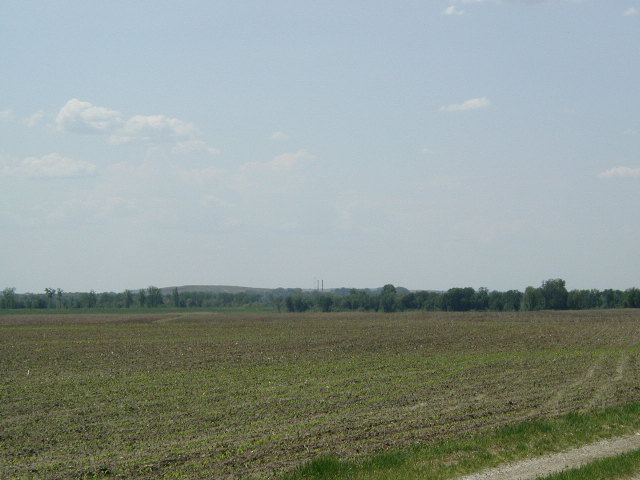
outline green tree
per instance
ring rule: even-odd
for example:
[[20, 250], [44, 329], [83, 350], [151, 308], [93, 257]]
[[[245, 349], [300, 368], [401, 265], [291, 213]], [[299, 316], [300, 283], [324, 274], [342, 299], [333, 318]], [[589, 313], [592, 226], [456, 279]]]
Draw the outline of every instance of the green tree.
[[317, 303], [322, 311], [323, 312], [330, 312], [332, 309], [334, 302], [333, 295], [324, 294], [317, 297]]
[[623, 304], [625, 308], [640, 308], [640, 289], [636, 288], [631, 288], [624, 291], [623, 297]]
[[172, 300], [174, 307], [180, 307], [181, 305], [181, 300], [180, 295], [177, 288], [174, 288], [172, 292]]
[[567, 308], [568, 293], [565, 287], [565, 280], [559, 279], [550, 279], [543, 282], [541, 287], [545, 302], [545, 308], [558, 310], [562, 310]]
[[52, 288], [45, 288], [45, 293], [48, 299], [48, 308], [52, 308], [52, 304], [53, 298], [56, 292], [56, 290]]
[[163, 298], [160, 289], [154, 286], [148, 286], [146, 294], [146, 303], [148, 307], [157, 307], [163, 304]]
[[466, 287], [464, 288], [450, 288], [444, 295], [442, 301], [442, 306], [444, 310], [451, 311], [469, 311], [474, 307], [475, 291], [472, 287]]
[[11, 309], [16, 308], [16, 301], [15, 288], [11, 287], [8, 287], [3, 290], [2, 295], [2, 308], [7, 309]]
[[56, 293], [56, 295], [58, 303], [58, 308], [60, 308], [60, 310], [63, 306], [63, 295], [64, 291], [60, 288], [57, 288]]
[[475, 310], [483, 311], [489, 309], [489, 290], [485, 287], [481, 287], [474, 293], [473, 305]]
[[133, 303], [134, 303], [133, 294], [130, 290], [126, 289], [123, 293], [124, 304], [125, 308], [130, 308]]
[[146, 293], [144, 289], [140, 289], [138, 292], [137, 298], [138, 304], [140, 307], [144, 307], [146, 304]]
[[394, 285], [388, 284], [383, 287], [379, 296], [379, 304], [383, 311], [388, 313], [393, 312], [397, 309], [397, 290]]
[[418, 308], [418, 299], [415, 293], [411, 292], [401, 296], [399, 302], [401, 310], [414, 310]]
[[96, 306], [97, 302], [97, 296], [96, 292], [92, 289], [88, 294], [87, 303], [88, 308], [93, 308]]
[[525, 291], [522, 300], [521, 309], [527, 311], [532, 311], [541, 310], [545, 308], [545, 299], [543, 293], [541, 289], [530, 286], [525, 289]]

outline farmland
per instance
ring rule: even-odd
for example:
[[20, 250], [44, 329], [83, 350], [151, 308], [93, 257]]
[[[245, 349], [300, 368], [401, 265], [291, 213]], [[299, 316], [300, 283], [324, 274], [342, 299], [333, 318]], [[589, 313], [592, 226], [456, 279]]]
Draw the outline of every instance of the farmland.
[[381, 450], [459, 437], [491, 426], [599, 407], [640, 401], [640, 311], [628, 309], [607, 311], [492, 313], [359, 313], [257, 314], [181, 313], [0, 316], [0, 478], [268, 478], [325, 454], [357, 459]]

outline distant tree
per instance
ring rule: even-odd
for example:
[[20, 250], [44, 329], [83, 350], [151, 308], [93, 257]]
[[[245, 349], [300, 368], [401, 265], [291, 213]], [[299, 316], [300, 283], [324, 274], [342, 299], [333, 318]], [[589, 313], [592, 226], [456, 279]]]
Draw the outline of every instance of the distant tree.
[[53, 298], [56, 292], [56, 290], [52, 288], [45, 288], [45, 293], [48, 299], [48, 308], [51, 308]]
[[619, 290], [607, 289], [602, 291], [600, 295], [601, 305], [602, 308], [619, 308], [623, 307], [623, 292]]
[[623, 303], [624, 307], [629, 308], [640, 308], [640, 289], [636, 288], [631, 288], [624, 291], [623, 297]]
[[290, 295], [285, 298], [285, 306], [289, 312], [303, 312], [308, 310], [312, 307], [309, 301], [302, 293], [297, 293]]
[[97, 296], [96, 292], [92, 289], [88, 294], [87, 303], [88, 308], [93, 308], [96, 306], [97, 302]]
[[397, 290], [394, 285], [388, 284], [383, 287], [379, 296], [379, 304], [383, 311], [388, 313], [393, 312], [397, 309]]
[[174, 288], [172, 292], [172, 302], [174, 306], [175, 307], [179, 307], [181, 306], [181, 302], [180, 295], [177, 288]]
[[16, 308], [16, 301], [15, 288], [11, 287], [6, 287], [2, 292], [2, 297], [1, 301], [2, 305], [2, 308], [7, 309], [11, 309]]
[[118, 295], [112, 292], [102, 292], [98, 298], [98, 305], [103, 308], [118, 308]]
[[146, 303], [148, 307], [155, 307], [159, 306], [163, 304], [163, 298], [160, 289], [154, 286], [148, 286], [146, 294]]
[[328, 294], [324, 294], [319, 296], [318, 295], [317, 302], [318, 305], [322, 311], [323, 312], [330, 312], [332, 309], [334, 302], [333, 296], [332, 296]]
[[418, 308], [418, 299], [415, 293], [411, 292], [400, 297], [399, 301], [400, 309], [403, 310], [414, 310]]
[[274, 307], [276, 308], [277, 312], [281, 312], [283, 301], [283, 297], [280, 295], [275, 293], [271, 293], [268, 297], [268, 301], [273, 304]]
[[431, 291], [420, 291], [416, 293], [418, 308], [431, 311], [435, 311], [443, 309], [442, 302], [443, 295], [441, 292]]
[[532, 311], [541, 310], [545, 308], [545, 299], [543, 293], [541, 289], [530, 286], [525, 289], [524, 294], [522, 298], [521, 309], [527, 311]]
[[567, 308], [575, 310], [597, 308], [600, 306], [600, 292], [597, 290], [573, 290], [568, 292], [567, 303]]
[[489, 309], [489, 290], [485, 287], [481, 287], [475, 292], [473, 300], [473, 308], [476, 310], [483, 311]]
[[146, 293], [144, 289], [140, 289], [138, 292], [137, 298], [138, 304], [140, 307], [144, 307], [146, 304]]
[[541, 287], [545, 302], [545, 307], [549, 309], [562, 310], [567, 308], [568, 293], [565, 287], [565, 280], [559, 279], [550, 279], [543, 282]]
[[130, 308], [133, 303], [134, 303], [133, 294], [130, 290], [126, 289], [123, 293], [123, 297], [124, 303], [125, 308]]
[[471, 310], [474, 306], [475, 290], [471, 287], [466, 287], [464, 288], [450, 288], [444, 295], [442, 301], [442, 309], [449, 311], [466, 311]]
[[47, 308], [47, 303], [44, 295], [38, 294], [29, 293], [25, 301], [25, 307], [27, 308], [42, 309]]
[[95, 291], [91, 290], [90, 292], [86, 293], [81, 293], [76, 300], [76, 307], [93, 308], [97, 305], [97, 296]]
[[509, 290], [503, 293], [503, 311], [516, 311], [520, 310], [523, 295], [521, 291], [515, 290]]
[[63, 295], [64, 291], [60, 288], [57, 288], [56, 292], [56, 296], [58, 301], [58, 308], [60, 308], [60, 310], [63, 306]]

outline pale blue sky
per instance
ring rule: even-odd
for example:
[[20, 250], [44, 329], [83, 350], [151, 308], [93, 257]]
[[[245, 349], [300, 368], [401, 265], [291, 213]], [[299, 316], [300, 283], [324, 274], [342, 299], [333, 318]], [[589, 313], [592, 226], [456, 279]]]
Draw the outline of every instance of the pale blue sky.
[[314, 287], [314, 279], [324, 279], [326, 287], [377, 287], [389, 282], [414, 289], [445, 289], [455, 286], [521, 289], [549, 278], [564, 277], [569, 288], [626, 288], [640, 285], [640, 1], [553, 0], [309, 1], [4, 1], [0, 10], [0, 286], [13, 286], [20, 292], [59, 287], [68, 290], [105, 290], [189, 284], [229, 284], [262, 287]]

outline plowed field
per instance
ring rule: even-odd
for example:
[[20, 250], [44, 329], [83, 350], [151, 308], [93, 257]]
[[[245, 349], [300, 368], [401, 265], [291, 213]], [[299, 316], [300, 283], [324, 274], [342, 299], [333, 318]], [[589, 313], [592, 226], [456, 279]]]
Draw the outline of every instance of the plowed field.
[[0, 316], [0, 478], [266, 478], [322, 454], [331, 453], [346, 457], [359, 456], [391, 446], [411, 444], [532, 417], [640, 400], [640, 311], [634, 310], [576, 312], [498, 313], [319, 314], [241, 315], [204, 314]]

